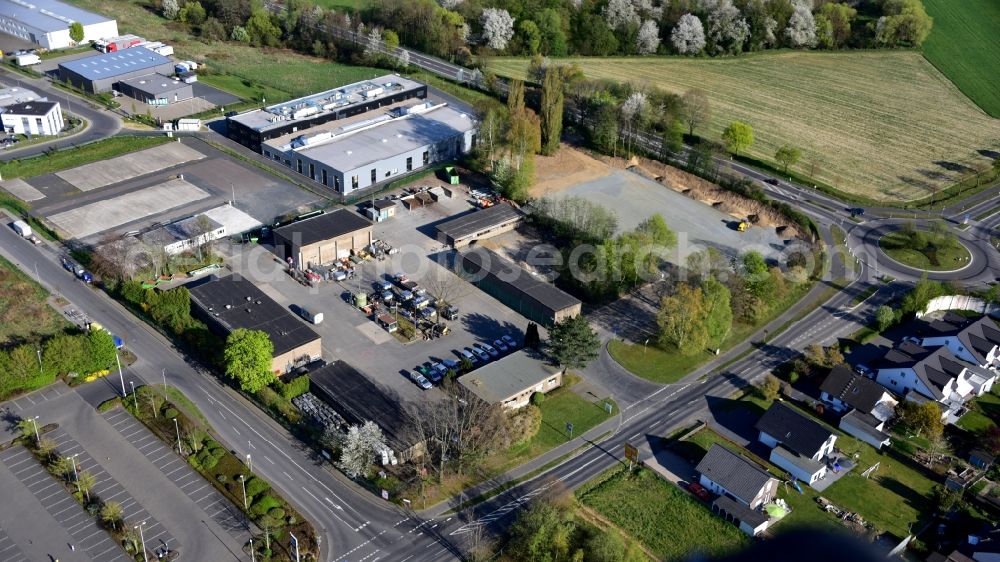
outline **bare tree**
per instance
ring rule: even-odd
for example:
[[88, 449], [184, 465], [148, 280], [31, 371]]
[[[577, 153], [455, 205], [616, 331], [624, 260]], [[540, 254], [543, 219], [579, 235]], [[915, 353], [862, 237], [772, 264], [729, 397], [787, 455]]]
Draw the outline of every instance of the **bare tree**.
[[708, 121], [711, 114], [710, 104], [707, 96], [705, 92], [699, 89], [693, 89], [687, 91], [682, 98], [682, 109], [684, 119], [689, 129], [689, 135], [693, 135], [695, 129]]
[[429, 276], [422, 279], [421, 284], [430, 296], [435, 299], [435, 309], [439, 314], [445, 306], [452, 304], [458, 299], [471, 292], [471, 284], [454, 273], [442, 267], [435, 269]]
[[93, 254], [93, 269], [102, 276], [122, 280], [133, 279], [141, 264], [136, 258], [135, 250], [138, 245], [137, 239], [130, 237], [110, 234], [103, 237], [96, 247]]

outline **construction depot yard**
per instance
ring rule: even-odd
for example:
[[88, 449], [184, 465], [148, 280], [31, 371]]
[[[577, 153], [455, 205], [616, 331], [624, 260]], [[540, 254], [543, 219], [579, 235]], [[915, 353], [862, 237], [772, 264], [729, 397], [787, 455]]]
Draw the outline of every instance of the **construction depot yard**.
[[[837, 189], [876, 200], [909, 201], [926, 197], [968, 175], [972, 164], [990, 164], [989, 152], [1000, 149], [1000, 120], [990, 118], [917, 52], [781, 52], [717, 59], [668, 57], [560, 59], [559, 63], [576, 64], [588, 78], [632, 81], [679, 94], [696, 87], [706, 92], [712, 109], [711, 123], [695, 133], [719, 141], [723, 128], [736, 119], [753, 125], [756, 140], [748, 154], [771, 162], [777, 148], [786, 143], [802, 148], [803, 158], [795, 169], [806, 174], [815, 163], [815, 178]], [[526, 59], [493, 58], [491, 70], [501, 75], [523, 77], [527, 63]]]
[[[629, 163], [619, 159], [598, 160], [579, 150], [564, 145], [555, 157], [538, 157], [536, 165], [537, 182], [532, 191], [532, 196], [556, 198], [572, 196], [584, 198], [616, 213], [618, 217], [618, 232], [630, 231], [653, 214], [660, 214], [678, 237], [677, 249], [666, 257], [671, 263], [682, 265], [689, 254], [707, 247], [714, 247], [731, 256], [754, 249], [771, 258], [784, 249], [786, 240], [796, 232], [784, 228], [779, 236], [774, 221], [764, 216], [759, 226], [753, 226], [743, 233], [735, 228], [739, 220], [761, 210], [749, 206], [751, 202], [743, 200], [689, 174], [654, 162], [635, 160]], [[505, 244], [506, 235], [492, 242], [492, 247], [519, 247], [523, 245]], [[629, 170], [622, 169], [628, 164], [633, 164]], [[648, 176], [661, 177], [658, 182]], [[563, 174], [559, 170], [571, 170]]]

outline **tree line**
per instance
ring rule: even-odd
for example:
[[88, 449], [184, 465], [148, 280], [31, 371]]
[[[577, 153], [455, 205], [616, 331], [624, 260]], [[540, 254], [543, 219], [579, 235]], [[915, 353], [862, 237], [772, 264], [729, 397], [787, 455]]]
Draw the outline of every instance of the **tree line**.
[[75, 373], [80, 376], [105, 370], [114, 365], [117, 352], [112, 335], [104, 329], [93, 329], [85, 332], [70, 331], [50, 337], [37, 343], [24, 343], [8, 349], [0, 350], [0, 400], [21, 391], [36, 389], [51, 383], [58, 377]]

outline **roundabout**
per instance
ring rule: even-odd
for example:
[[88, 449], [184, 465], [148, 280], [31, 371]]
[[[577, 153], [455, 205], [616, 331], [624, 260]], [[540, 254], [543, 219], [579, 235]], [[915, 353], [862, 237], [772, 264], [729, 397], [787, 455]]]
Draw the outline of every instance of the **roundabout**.
[[925, 275], [930, 279], [942, 281], [994, 281], [996, 276], [989, 265], [996, 257], [996, 251], [990, 247], [990, 228], [975, 224], [964, 231], [951, 228], [931, 230], [917, 227], [913, 229], [913, 219], [880, 219], [859, 224], [850, 230], [849, 237], [852, 253], [860, 260], [869, 265], [876, 276], [887, 275], [900, 280], [915, 280]]

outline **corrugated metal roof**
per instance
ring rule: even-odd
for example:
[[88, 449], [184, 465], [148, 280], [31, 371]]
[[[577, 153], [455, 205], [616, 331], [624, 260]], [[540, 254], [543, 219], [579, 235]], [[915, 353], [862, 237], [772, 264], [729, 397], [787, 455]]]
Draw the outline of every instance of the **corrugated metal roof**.
[[509, 204], [503, 203], [483, 209], [471, 212], [462, 216], [437, 225], [438, 231], [454, 240], [461, 240], [482, 231], [499, 226], [513, 220], [522, 218], [525, 214]]
[[21, 0], [0, 0], [0, 14], [34, 28], [47, 32], [53, 32], [67, 29], [72, 22], [79, 22], [84, 25], [91, 25], [114, 20], [114, 19], [90, 12], [56, 0], [33, 0], [29, 2]]
[[520, 350], [496, 361], [486, 364], [459, 378], [460, 383], [483, 400], [491, 404], [496, 404], [523, 391], [532, 388], [559, 373], [561, 369], [549, 363], [545, 357], [540, 354], [526, 350]]
[[68, 70], [80, 75], [89, 80], [105, 79], [140, 70], [151, 69], [160, 65], [168, 64], [173, 65], [172, 61], [166, 57], [142, 47], [134, 47], [111, 53], [98, 53], [92, 56], [65, 62], [59, 64], [59, 68]]

